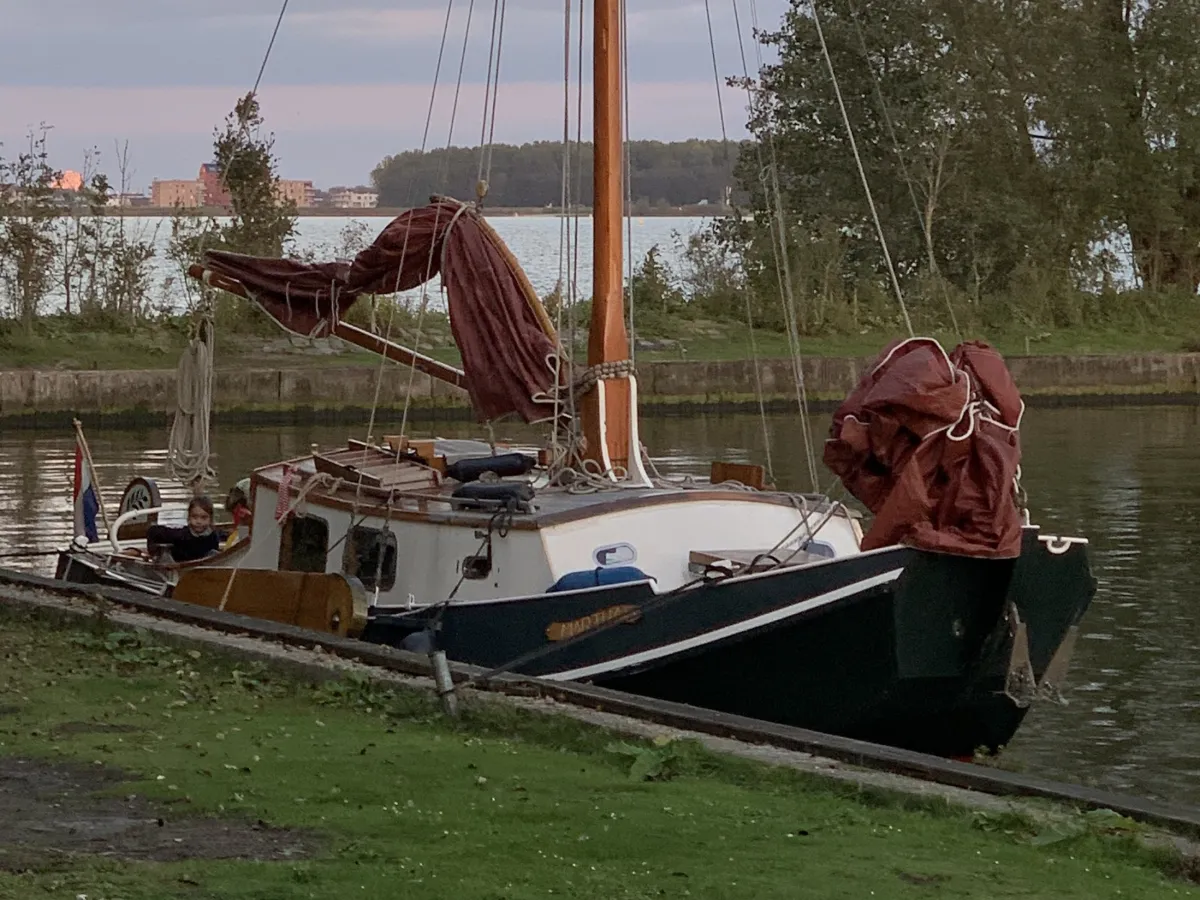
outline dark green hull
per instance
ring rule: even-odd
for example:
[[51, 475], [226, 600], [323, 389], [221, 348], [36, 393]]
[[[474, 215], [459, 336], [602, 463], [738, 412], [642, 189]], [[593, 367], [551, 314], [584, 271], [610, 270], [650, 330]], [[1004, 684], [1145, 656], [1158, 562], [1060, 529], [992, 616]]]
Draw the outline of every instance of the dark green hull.
[[[618, 690], [943, 755], [968, 755], [980, 747], [996, 748], [1008, 742], [1020, 724], [1035, 688], [1046, 689], [1045, 678], [1053, 658], [1090, 603], [1095, 587], [1083, 541], [1053, 545], [1031, 528], [1024, 531], [1022, 555], [1016, 560], [983, 560], [895, 547], [807, 566], [731, 578], [690, 591], [664, 604], [646, 582], [545, 595], [448, 605], [439, 614], [435, 641], [453, 659], [490, 668], [531, 656], [513, 671], [555, 679], [585, 680]], [[598, 628], [588, 637], [558, 644], [548, 638], [548, 627], [631, 606], [643, 611], [638, 620]], [[376, 616], [363, 638], [398, 645], [423, 627], [410, 616]]]
[[1023, 720], [1033, 688], [1013, 665], [1015, 610], [1024, 626], [1033, 683], [1041, 686], [1052, 659], [1088, 607], [1095, 590], [1084, 542], [1069, 543], [1063, 553], [1053, 553], [1034, 529], [1026, 529], [1021, 556], [1015, 560], [986, 560], [909, 550], [901, 576], [887, 589], [867, 592], [823, 609], [810, 619], [717, 648], [695, 658], [601, 682], [609, 687], [939, 755], [966, 756], [983, 747], [993, 750], [1008, 743]]

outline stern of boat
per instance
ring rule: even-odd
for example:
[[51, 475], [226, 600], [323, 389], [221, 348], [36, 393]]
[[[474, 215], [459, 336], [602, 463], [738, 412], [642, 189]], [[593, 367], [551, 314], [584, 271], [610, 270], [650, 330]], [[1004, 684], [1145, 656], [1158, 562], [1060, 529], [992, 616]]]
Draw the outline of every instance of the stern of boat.
[[[912, 704], [913, 715], [906, 723], [891, 722], [887, 730], [904, 731], [904, 745], [920, 749], [959, 744], [955, 753], [966, 756], [981, 748], [993, 751], [1009, 742], [1034, 701], [1061, 701], [1061, 690], [1082, 618], [1097, 589], [1088, 558], [1086, 539], [1042, 534], [1035, 526], [1024, 528], [1020, 556], [1013, 560], [976, 559], [918, 550], [896, 583], [894, 605], [897, 674], [907, 693], [926, 700]], [[952, 740], [951, 735], [973, 736], [970, 742]]]

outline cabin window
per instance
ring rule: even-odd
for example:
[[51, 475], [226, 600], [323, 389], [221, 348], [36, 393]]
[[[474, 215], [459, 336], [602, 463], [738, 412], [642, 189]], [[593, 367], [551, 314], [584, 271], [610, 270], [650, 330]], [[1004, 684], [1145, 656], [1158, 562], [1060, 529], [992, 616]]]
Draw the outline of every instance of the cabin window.
[[390, 590], [396, 582], [397, 544], [394, 532], [356, 525], [347, 539], [343, 559], [343, 572], [349, 576], [357, 577], [368, 590]]
[[294, 571], [324, 573], [326, 569], [329, 528], [326, 519], [308, 515], [295, 515], [290, 517], [282, 528], [279, 557], [279, 569], [283, 571]]
[[833, 545], [824, 541], [812, 540], [805, 545], [804, 549], [810, 554], [818, 557], [831, 559], [836, 558], [836, 551]]

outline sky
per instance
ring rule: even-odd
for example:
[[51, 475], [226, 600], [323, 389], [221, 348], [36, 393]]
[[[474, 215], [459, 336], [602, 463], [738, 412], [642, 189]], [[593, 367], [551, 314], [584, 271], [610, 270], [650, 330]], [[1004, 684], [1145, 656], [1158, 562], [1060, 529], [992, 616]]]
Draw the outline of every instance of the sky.
[[[54, 166], [79, 170], [90, 147], [99, 150], [100, 166], [115, 184], [117, 147], [128, 146], [128, 186], [144, 191], [154, 178], [192, 178], [211, 152], [213, 130], [255, 82], [282, 0], [0, 0], [0, 154], [9, 159], [43, 123], [52, 126], [47, 143]], [[444, 0], [290, 0], [258, 92], [267, 126], [275, 135], [281, 177], [311, 179], [318, 188], [368, 183], [370, 172], [385, 155], [422, 146], [477, 145], [480, 141], [494, 1], [480, 0], [451, 0], [447, 45], [427, 137], [424, 133], [447, 4]], [[628, 26], [631, 138], [668, 140], [722, 136], [703, 0], [629, 0]], [[560, 138], [563, 130], [564, 3], [560, 0], [507, 0], [494, 137], [500, 143]], [[743, 73], [732, 2], [710, 0], [718, 68], [722, 78]], [[745, 135], [746, 96], [741, 90], [721, 89], [728, 136]], [[777, 26], [788, 0], [758, 0], [756, 14], [764, 29]], [[750, 70], [756, 67], [747, 0], [736, 0]], [[585, 67], [590, 65], [590, 1], [586, 5]], [[590, 128], [590, 86], [585, 72], [584, 129]], [[461, 92], [450, 129], [460, 59], [464, 59]]]

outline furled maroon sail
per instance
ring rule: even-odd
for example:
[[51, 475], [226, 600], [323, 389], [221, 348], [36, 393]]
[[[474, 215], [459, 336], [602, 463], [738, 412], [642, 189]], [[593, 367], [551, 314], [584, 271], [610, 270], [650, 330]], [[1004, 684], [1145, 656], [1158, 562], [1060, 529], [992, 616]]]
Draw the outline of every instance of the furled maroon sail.
[[513, 411], [528, 422], [548, 415], [546, 399], [554, 385], [557, 339], [540, 303], [512, 255], [473, 207], [437, 197], [429, 205], [406, 212], [388, 224], [373, 243], [349, 262], [306, 263], [298, 260], [255, 257], [220, 251], [207, 252], [204, 265], [214, 273], [238, 281], [255, 301], [287, 330], [311, 337], [330, 334], [337, 319], [363, 294], [388, 294], [411, 289], [440, 274], [447, 295], [453, 336], [462, 355], [466, 384], [473, 406], [481, 417], [490, 420]]
[[933, 339], [916, 338], [891, 343], [835, 413], [823, 459], [848, 490], [876, 515], [862, 545], [865, 550], [901, 543], [924, 549], [984, 557], [1011, 558], [1020, 555], [1022, 519], [1015, 500], [1014, 486], [1021, 455], [1018, 429], [1023, 409], [1021, 397], [999, 353], [983, 342], [963, 342], [950, 355]]

